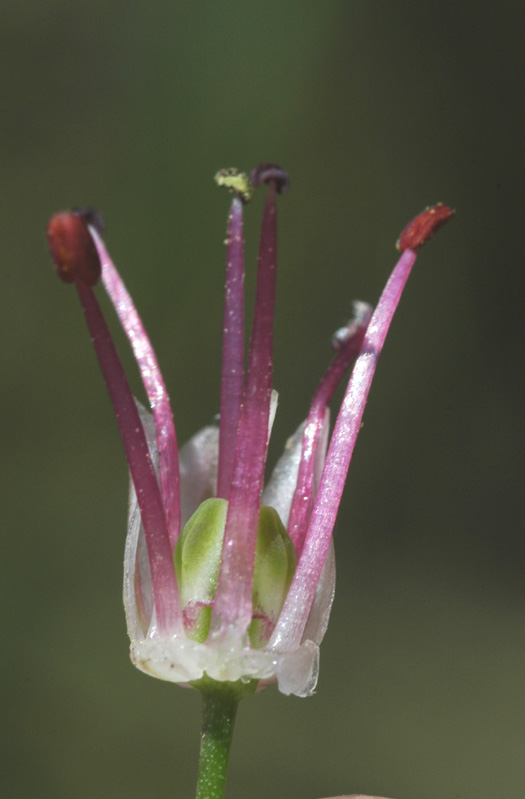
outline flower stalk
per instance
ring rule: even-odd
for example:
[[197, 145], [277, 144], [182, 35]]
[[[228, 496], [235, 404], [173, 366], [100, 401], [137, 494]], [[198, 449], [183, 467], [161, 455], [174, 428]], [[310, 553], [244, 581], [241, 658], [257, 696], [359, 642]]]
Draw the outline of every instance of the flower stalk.
[[257, 686], [253, 683], [219, 683], [205, 679], [196, 686], [200, 689], [202, 704], [202, 718], [200, 751], [196, 795], [196, 799], [223, 799], [225, 791], [228, 765], [237, 710], [240, 699], [252, 694]]
[[216, 687], [201, 691], [203, 709], [202, 714], [201, 742], [196, 795], [196, 799], [222, 799], [225, 793], [226, 779], [235, 720], [239, 699], [236, 693], [224, 683], [224, 687]]

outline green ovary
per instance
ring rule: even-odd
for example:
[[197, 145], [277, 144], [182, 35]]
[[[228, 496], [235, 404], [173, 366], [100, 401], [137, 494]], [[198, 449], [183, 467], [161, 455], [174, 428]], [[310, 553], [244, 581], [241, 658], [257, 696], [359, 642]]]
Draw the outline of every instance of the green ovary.
[[[219, 575], [228, 504], [224, 499], [212, 498], [202, 503], [184, 527], [176, 546], [174, 557], [186, 635], [202, 644], [209, 634], [213, 604]], [[251, 645], [255, 648], [263, 647], [270, 637], [281, 610], [294, 573], [296, 564], [294, 547], [277, 512], [272, 507], [262, 506], [260, 510], [256, 547], [252, 596], [253, 608], [252, 621], [248, 631]]]

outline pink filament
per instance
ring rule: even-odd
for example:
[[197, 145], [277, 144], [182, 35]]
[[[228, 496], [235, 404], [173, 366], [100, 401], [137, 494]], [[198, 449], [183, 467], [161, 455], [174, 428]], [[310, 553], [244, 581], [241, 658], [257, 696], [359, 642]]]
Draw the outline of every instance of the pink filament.
[[89, 227], [102, 264], [102, 281], [132, 348], [138, 366], [154, 419], [159, 461], [159, 473], [162, 499], [165, 511], [172, 551], [180, 532], [180, 484], [178, 450], [176, 435], [168, 393], [151, 343], [130, 295], [110, 257], [104, 243], [94, 228]]
[[241, 409], [244, 378], [244, 252], [243, 229], [243, 204], [240, 198], [234, 197], [232, 201], [228, 223], [225, 301], [223, 320], [221, 391], [218, 475], [217, 497], [228, 499], [234, 464], [234, 460]]
[[259, 252], [255, 309], [249, 349], [248, 370], [241, 412], [222, 554], [221, 567], [213, 610], [212, 629], [215, 634], [226, 634], [229, 628], [242, 632], [247, 629], [252, 617], [252, 590], [255, 549], [261, 495], [268, 444], [268, 431], [273, 365], [273, 325], [275, 302], [277, 243], [276, 202], [275, 185], [270, 182], [263, 217]]
[[137, 408], [110, 333], [92, 289], [80, 280], [76, 284], [86, 320], [99, 363], [115, 412], [139, 506], [148, 550], [155, 607], [160, 632], [172, 633], [178, 623], [180, 614], [172, 551], [166, 524], [164, 509], [146, 439]]
[[315, 455], [325, 416], [325, 411], [344, 374], [358, 354], [371, 316], [371, 309], [363, 304], [356, 305], [356, 318], [347, 327], [344, 341], [325, 373], [312, 401], [304, 429], [302, 450], [297, 483], [292, 503], [288, 524], [288, 532], [294, 544], [298, 558], [302, 550], [314, 497], [314, 473]]
[[408, 249], [402, 254], [389, 279], [370, 322], [357, 360], [351, 375], [336, 422], [300, 559], [282, 611], [270, 643], [275, 649], [286, 651], [299, 645], [315, 595], [330, 542], [349, 466], [376, 366], [393, 316], [417, 255], [415, 251]]

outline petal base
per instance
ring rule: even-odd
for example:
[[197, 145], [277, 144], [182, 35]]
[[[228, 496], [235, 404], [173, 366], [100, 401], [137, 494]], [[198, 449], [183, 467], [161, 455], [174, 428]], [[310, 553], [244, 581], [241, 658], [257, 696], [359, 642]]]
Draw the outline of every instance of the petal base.
[[292, 694], [302, 697], [312, 696], [316, 686], [319, 670], [319, 647], [314, 642], [307, 640], [294, 651], [281, 653], [267, 649], [255, 650], [248, 646], [236, 645], [218, 640], [213, 643], [199, 643], [181, 635], [168, 638], [153, 638], [132, 642], [129, 654], [134, 665], [146, 674], [175, 683], [190, 683], [206, 675], [214, 680], [230, 682], [257, 680], [266, 685], [277, 681], [280, 692], [286, 695]]

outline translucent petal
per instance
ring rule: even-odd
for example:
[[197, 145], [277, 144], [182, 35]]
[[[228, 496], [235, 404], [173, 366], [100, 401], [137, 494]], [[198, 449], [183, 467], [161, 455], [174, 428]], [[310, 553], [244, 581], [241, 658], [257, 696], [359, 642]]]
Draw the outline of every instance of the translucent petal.
[[326, 407], [322, 428], [319, 437], [314, 459], [314, 499], [317, 493], [325, 461], [329, 441], [330, 423], [330, 409]]
[[[262, 503], [273, 507], [278, 513], [285, 526], [288, 526], [289, 515], [297, 480], [301, 460], [305, 422], [303, 422], [286, 442], [284, 451], [273, 470], [270, 478], [262, 494]], [[314, 467], [314, 496], [317, 491], [325, 460], [329, 434], [329, 410], [327, 409], [315, 456]]]
[[203, 501], [215, 495], [217, 484], [218, 454], [219, 428], [213, 426], [208, 426], [199, 431], [180, 449], [181, 512], [183, 526]]
[[[136, 495], [132, 480], [130, 480], [128, 523], [124, 560], [124, 577], [123, 596], [128, 633], [131, 640], [135, 640], [144, 636], [149, 626], [153, 610], [153, 594], [146, 542]], [[158, 456], [154, 423], [152, 415], [136, 400], [139, 415], [145, 432], [149, 450], [155, 470], [158, 471]]]
[[273, 426], [277, 409], [278, 403], [278, 399], [279, 395], [276, 390], [272, 389], [270, 400], [269, 418], [268, 433], [268, 439], [270, 439], [271, 433]]
[[294, 694], [300, 697], [307, 697], [312, 695], [317, 684], [319, 669], [319, 648], [313, 641], [307, 640], [296, 650], [279, 659], [278, 663], [277, 678], [279, 690], [286, 695]]
[[287, 526], [291, 504], [296, 485], [301, 455], [304, 424], [303, 422], [292, 436], [287, 440], [284, 451], [273, 470], [269, 481], [262, 493], [262, 504], [272, 507], [277, 511], [284, 525]]
[[293, 694], [302, 697], [311, 696], [317, 683], [319, 650], [314, 642], [306, 641], [292, 653], [278, 653], [265, 649], [253, 649], [249, 646], [218, 639], [200, 643], [180, 635], [169, 638], [147, 638], [131, 642], [131, 659], [135, 666], [149, 675], [172, 682], [185, 684], [199, 679], [205, 674], [218, 681], [247, 681], [256, 679], [265, 684], [277, 681], [279, 690], [286, 695]]
[[332, 539], [317, 588], [313, 604], [305, 628], [303, 635], [303, 641], [308, 640], [313, 640], [317, 645], [321, 643], [327, 628], [335, 591], [335, 586], [336, 574], [334, 545]]
[[131, 487], [130, 494], [129, 516], [124, 559], [124, 574], [123, 597], [127, 626], [128, 635], [132, 641], [141, 638], [147, 630], [147, 626], [143, 618], [143, 613], [139, 611], [140, 599], [137, 603], [136, 579], [137, 548], [141, 525], [140, 515], [134, 490]]

